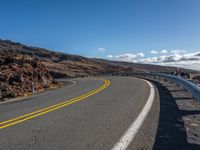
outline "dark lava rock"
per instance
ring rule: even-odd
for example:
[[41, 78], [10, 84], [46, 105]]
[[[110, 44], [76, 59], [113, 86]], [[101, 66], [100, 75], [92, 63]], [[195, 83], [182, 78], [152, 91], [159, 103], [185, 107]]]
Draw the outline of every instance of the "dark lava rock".
[[0, 101], [4, 100], [8, 98], [12, 98], [22, 96], [32, 91], [32, 83], [34, 83], [35, 87], [35, 91], [50, 87], [51, 86], [57, 84], [52, 77], [49, 72], [44, 65], [44, 64], [37, 59], [31, 58], [31, 57], [27, 55], [23, 55], [1, 50], [0, 51]]

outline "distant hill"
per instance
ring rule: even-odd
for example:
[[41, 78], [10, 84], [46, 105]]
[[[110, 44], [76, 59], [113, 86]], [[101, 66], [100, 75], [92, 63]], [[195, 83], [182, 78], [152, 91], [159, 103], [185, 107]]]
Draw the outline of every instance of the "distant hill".
[[51, 51], [43, 48], [32, 47], [17, 43], [7, 40], [0, 40], [0, 51], [5, 52], [9, 55], [8, 53], [17, 54], [33, 58], [36, 58], [42, 62], [47, 68], [53, 77], [59, 78], [64, 77], [73, 77], [82, 76], [93, 75], [104, 74], [120, 72], [124, 73], [125, 72], [161, 72], [159, 71], [166, 72], [171, 72], [175, 70], [175, 68], [173, 67], [166, 67], [155, 65], [142, 64], [123, 62], [115, 61], [111, 61], [102, 59], [88, 58], [76, 55], [72, 55], [58, 52]]

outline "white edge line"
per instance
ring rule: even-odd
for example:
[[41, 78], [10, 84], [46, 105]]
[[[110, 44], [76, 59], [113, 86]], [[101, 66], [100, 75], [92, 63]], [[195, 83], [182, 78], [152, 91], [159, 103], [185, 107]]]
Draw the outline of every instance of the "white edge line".
[[146, 82], [150, 87], [150, 95], [145, 105], [140, 113], [134, 121], [125, 132], [115, 144], [111, 149], [112, 150], [126, 150], [129, 145], [139, 130], [147, 116], [152, 106], [154, 100], [155, 94], [155, 90], [153, 85], [149, 81], [142, 79], [140, 79]]

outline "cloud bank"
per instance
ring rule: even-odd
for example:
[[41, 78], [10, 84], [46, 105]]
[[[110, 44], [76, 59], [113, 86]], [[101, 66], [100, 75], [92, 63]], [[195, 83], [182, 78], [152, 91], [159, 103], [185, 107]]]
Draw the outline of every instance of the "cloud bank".
[[190, 69], [199, 70], [200, 72], [200, 50], [198, 51], [192, 52], [188, 52], [185, 50], [175, 49], [173, 50], [159, 50], [161, 51], [151, 50], [149, 52], [151, 57], [145, 57], [145, 55], [143, 52], [137, 53], [126, 53], [118, 55], [108, 55], [107, 58], [111, 60], [123, 61], [130, 62], [140, 63], [151, 64], [155, 64], [167, 66], [172, 66], [185, 68]]
[[119, 61], [133, 62], [137, 62], [138, 57], [139, 58], [143, 58], [145, 56], [144, 53], [140, 52], [141, 53], [127, 53], [119, 55], [114, 55], [116, 56], [111, 55], [107, 55], [107, 58]]

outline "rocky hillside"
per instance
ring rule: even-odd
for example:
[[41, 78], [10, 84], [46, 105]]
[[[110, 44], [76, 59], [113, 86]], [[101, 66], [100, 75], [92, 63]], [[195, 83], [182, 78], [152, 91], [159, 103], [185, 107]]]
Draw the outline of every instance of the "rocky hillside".
[[35, 89], [36, 91], [41, 90], [45, 88], [49, 88], [50, 86], [57, 85], [57, 84], [53, 79], [46, 68], [38, 59], [34, 59], [26, 55], [16, 54], [11, 53], [7, 51], [0, 50], [0, 101], [9, 98], [20, 97], [28, 94], [32, 92], [32, 83], [34, 83]]
[[71, 55], [62, 53], [51, 51], [45, 49], [26, 46], [19, 43], [15, 43], [11, 41], [5, 40], [0, 40], [0, 50], [7, 51], [11, 53], [16, 54], [26, 55], [32, 58], [36, 58], [42, 62], [47, 68], [51, 74], [52, 75], [56, 78], [65, 77], [75, 77], [91, 75], [106, 74], [111, 73], [122, 72], [155, 72], [159, 71], [166, 72], [173, 72], [175, 69], [172, 67], [164, 67], [152, 65], [141, 64], [131, 63], [121, 62], [111, 61], [100, 59], [93, 59], [82, 57], [83, 56]]

